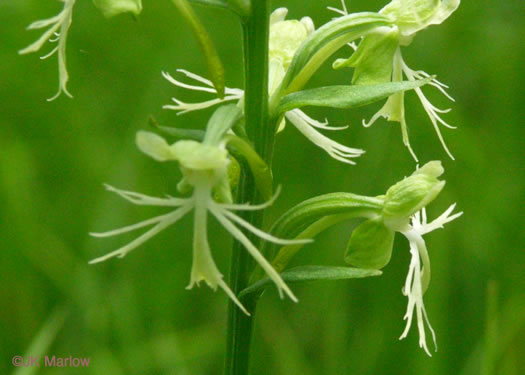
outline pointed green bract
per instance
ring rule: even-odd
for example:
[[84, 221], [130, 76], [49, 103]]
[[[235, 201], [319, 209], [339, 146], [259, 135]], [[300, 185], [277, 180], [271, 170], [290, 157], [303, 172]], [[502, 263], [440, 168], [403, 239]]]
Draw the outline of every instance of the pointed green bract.
[[345, 259], [346, 263], [359, 268], [370, 269], [381, 269], [389, 263], [391, 257], [395, 232], [391, 230], [384, 225], [382, 217], [378, 217], [370, 219], [361, 224], [353, 231], [345, 253]]
[[119, 14], [129, 12], [139, 16], [142, 10], [142, 0], [93, 0], [94, 5], [102, 12], [104, 16], [108, 18], [113, 17]]

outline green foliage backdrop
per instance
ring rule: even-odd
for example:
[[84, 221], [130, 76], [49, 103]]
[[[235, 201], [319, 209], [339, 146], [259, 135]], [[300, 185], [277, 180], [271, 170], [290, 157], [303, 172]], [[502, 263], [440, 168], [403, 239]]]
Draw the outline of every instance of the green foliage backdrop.
[[[0, 374], [12, 373], [11, 357], [25, 353], [40, 329], [57, 308], [68, 311], [67, 319], [46, 354], [92, 358], [88, 370], [40, 368], [40, 374], [221, 374], [224, 348], [226, 296], [203, 288], [186, 291], [191, 264], [190, 221], [186, 219], [126, 257], [90, 267], [86, 261], [126, 243], [126, 238], [91, 239], [87, 232], [108, 230], [152, 216], [158, 209], [146, 213], [103, 190], [102, 182], [157, 196], [174, 191], [179, 177], [176, 166], [156, 163], [140, 154], [134, 146], [135, 131], [147, 127], [147, 116], [181, 127], [204, 127], [209, 113], [179, 115], [160, 109], [174, 95], [190, 102], [204, 97], [172, 87], [159, 73], [184, 68], [206, 76], [206, 68], [194, 39], [169, 1], [147, 1], [138, 21], [127, 15], [106, 21], [89, 0], [77, 2], [68, 43], [71, 100], [64, 96], [50, 103], [45, 101], [57, 88], [57, 70], [54, 58], [41, 62], [36, 55], [20, 56], [16, 52], [34, 40], [39, 33], [23, 31], [30, 22], [56, 14], [60, 5], [54, 1], [0, 1]], [[446, 170], [447, 187], [429, 211], [433, 216], [455, 201], [465, 215], [427, 240], [433, 267], [433, 281], [425, 299], [428, 313], [438, 336], [439, 351], [430, 359], [418, 347], [414, 329], [405, 341], [396, 340], [404, 328], [405, 297], [400, 293], [409, 263], [408, 243], [397, 236], [392, 260], [380, 278], [321, 283], [295, 287], [300, 304], [279, 300], [274, 291], [264, 294], [257, 319], [253, 360], [253, 374], [313, 375], [370, 374], [480, 374], [496, 365], [498, 374], [524, 374], [525, 337], [525, 239], [524, 230], [525, 175], [524, 90], [523, 1], [465, 1], [444, 25], [421, 32], [404, 54], [410, 66], [435, 74], [451, 86], [455, 109], [446, 118], [459, 129], [444, 134], [457, 161], [448, 159], [413, 93], [408, 94], [408, 121], [412, 144], [422, 162], [441, 158]], [[368, 150], [355, 166], [343, 165], [326, 156], [290, 127], [278, 136], [274, 179], [285, 188], [271, 211], [269, 223], [293, 204], [310, 197], [331, 191], [349, 191], [366, 195], [382, 194], [388, 186], [413, 170], [415, 164], [402, 144], [398, 124], [379, 121], [369, 130], [359, 124], [375, 112], [380, 105], [356, 111], [332, 111], [327, 114], [334, 125], [352, 125], [335, 136], [345, 144]], [[227, 86], [240, 87], [242, 83], [240, 27], [229, 13], [197, 8], [225, 64]], [[340, 265], [351, 228], [343, 225], [327, 233], [306, 248], [302, 262]], [[335, 1], [281, 0], [272, 5], [289, 7], [292, 19], [310, 15], [318, 25], [334, 16], [324, 7], [340, 5]], [[227, 275], [229, 238], [216, 225], [212, 243], [219, 268]], [[350, 71], [333, 72], [328, 65], [309, 83], [313, 87], [329, 82], [351, 83]], [[491, 280], [496, 287], [497, 326], [487, 321], [487, 286]], [[383, 1], [350, 1], [351, 11], [381, 9]], [[308, 111], [319, 119], [326, 115], [325, 109]], [[436, 101], [444, 106], [449, 105], [439, 96]]]

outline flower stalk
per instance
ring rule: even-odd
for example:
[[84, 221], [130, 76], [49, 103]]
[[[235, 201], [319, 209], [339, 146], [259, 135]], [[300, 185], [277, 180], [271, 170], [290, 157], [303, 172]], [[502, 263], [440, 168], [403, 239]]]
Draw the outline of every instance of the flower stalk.
[[[245, 88], [244, 101], [245, 124], [251, 124], [248, 128], [249, 134], [254, 143], [255, 150], [267, 164], [271, 167], [275, 130], [275, 126], [269, 123], [268, 108], [268, 53], [270, 5], [268, 0], [260, 0], [251, 2], [250, 14], [246, 17], [243, 27], [244, 59]], [[249, 373], [249, 364], [251, 340], [256, 303], [254, 296], [247, 296], [242, 302], [252, 315], [251, 317], [244, 315], [233, 303], [229, 303], [228, 310], [227, 344], [225, 360], [225, 375], [245, 375]], [[239, 241], [235, 241], [233, 245], [229, 280], [232, 290], [236, 295], [248, 286], [250, 273], [253, 267], [253, 263]], [[260, 201], [259, 195], [252, 179], [248, 174], [242, 172], [237, 199], [239, 203]], [[263, 221], [263, 211], [245, 211], [242, 218], [251, 224], [260, 227]]]

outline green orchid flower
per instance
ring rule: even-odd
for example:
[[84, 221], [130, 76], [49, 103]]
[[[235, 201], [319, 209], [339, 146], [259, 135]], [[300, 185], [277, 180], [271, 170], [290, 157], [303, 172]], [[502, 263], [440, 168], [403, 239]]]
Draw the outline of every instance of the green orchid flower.
[[[311, 242], [307, 240], [283, 240], [266, 233], [250, 224], [232, 211], [257, 210], [266, 208], [273, 203], [275, 197], [262, 205], [232, 204], [229, 186], [228, 167], [231, 161], [224, 142], [220, 140], [216, 142], [212, 137], [205, 137], [203, 143], [191, 140], [182, 140], [170, 145], [160, 136], [151, 132], [139, 131], [136, 138], [137, 147], [145, 154], [160, 162], [174, 161], [178, 162], [184, 178], [185, 185], [190, 187], [193, 191], [190, 198], [177, 198], [173, 197], [161, 198], [147, 196], [142, 194], [118, 189], [107, 184], [106, 188], [132, 203], [138, 205], [166, 207], [175, 207], [173, 211], [129, 226], [103, 233], [90, 233], [96, 237], [107, 237], [125, 233], [153, 225], [151, 229], [123, 247], [91, 261], [90, 264], [102, 262], [113, 257], [123, 257], [166, 228], [174, 224], [191, 211], [194, 210], [193, 259], [189, 289], [203, 281], [215, 291], [219, 286], [237, 305], [244, 312], [249, 315], [249, 313], [225, 282], [213, 259], [207, 237], [208, 212], [236, 239], [245, 246], [248, 251], [276, 285], [282, 298], [285, 293], [294, 301], [298, 300], [272, 266], [246, 236], [235, 224], [240, 226], [266, 241], [281, 244], [293, 244]], [[216, 201], [214, 191], [220, 198], [220, 203]]]
[[[353, 45], [354, 51], [350, 58], [336, 60], [333, 65], [334, 69], [340, 69], [346, 67], [354, 68], [352, 84], [360, 85], [373, 83], [396, 82], [401, 82], [405, 76], [408, 81], [414, 81], [424, 79], [430, 79], [429, 84], [437, 89], [450, 100], [455, 101], [446, 91], [447, 86], [423, 71], [416, 71], [409, 68], [402, 57], [401, 47], [410, 45], [416, 33], [431, 25], [436, 25], [441, 23], [451, 15], [459, 6], [460, 0], [394, 0], [378, 12], [390, 18], [393, 25], [389, 27], [379, 27], [372, 33], [365, 36], [358, 46]], [[364, 127], [370, 127], [378, 118], [383, 117], [389, 121], [400, 122], [403, 142], [417, 162], [418, 159], [410, 144], [404, 106], [404, 92], [399, 92], [389, 97], [384, 105], [368, 122], [363, 121]], [[455, 128], [442, 119], [441, 114], [449, 112], [451, 109], [441, 109], [433, 105], [426, 97], [421, 88], [414, 88], [416, 93], [435, 130], [444, 149], [449, 156], [454, 159], [445, 142], [440, 129], [439, 124], [448, 128]], [[343, 16], [347, 14], [345, 6], [342, 10], [330, 8]]]

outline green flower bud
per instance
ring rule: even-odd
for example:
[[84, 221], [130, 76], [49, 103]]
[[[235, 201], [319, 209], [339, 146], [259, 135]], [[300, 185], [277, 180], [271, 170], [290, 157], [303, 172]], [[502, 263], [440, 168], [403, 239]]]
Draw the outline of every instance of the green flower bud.
[[370, 219], [361, 224], [353, 231], [345, 253], [345, 261], [349, 264], [358, 268], [371, 269], [381, 269], [389, 263], [391, 257], [395, 232], [386, 227], [381, 216]]
[[130, 12], [136, 15], [140, 14], [142, 10], [142, 0], [93, 0], [96, 7], [100, 9], [104, 16], [108, 18], [115, 16], [121, 13]]
[[285, 71], [287, 70], [293, 58], [296, 51], [303, 42], [314, 30], [313, 22], [310, 18], [306, 17], [300, 20], [284, 20], [287, 10], [283, 8], [278, 8], [272, 15], [272, 21], [270, 29], [269, 52], [270, 61], [274, 59], [280, 61]]
[[418, 169], [410, 176], [397, 183], [388, 189], [385, 198], [385, 204], [383, 210], [383, 215], [385, 222], [390, 228], [394, 229], [404, 225], [412, 215], [435, 199], [445, 185], [445, 181], [438, 180], [438, 177], [442, 175], [444, 171], [440, 161], [432, 161]]

